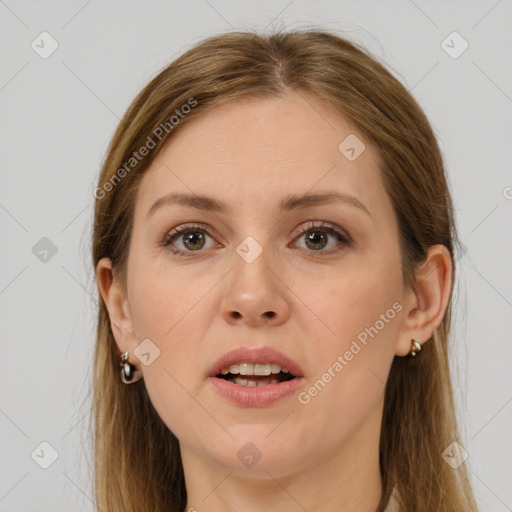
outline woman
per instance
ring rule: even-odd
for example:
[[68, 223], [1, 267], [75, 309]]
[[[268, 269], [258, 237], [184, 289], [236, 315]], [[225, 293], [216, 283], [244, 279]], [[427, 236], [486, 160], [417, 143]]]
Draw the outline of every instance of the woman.
[[93, 260], [101, 296], [94, 367], [96, 500], [99, 510], [147, 511], [293, 510], [408, 511], [477, 511], [457, 430], [447, 355], [451, 315], [456, 236], [451, 199], [438, 146], [426, 116], [404, 87], [376, 60], [354, 44], [334, 34], [312, 30], [271, 34], [233, 33], [206, 39], [176, 60], [151, 81], [129, 107], [110, 144], [96, 191]]

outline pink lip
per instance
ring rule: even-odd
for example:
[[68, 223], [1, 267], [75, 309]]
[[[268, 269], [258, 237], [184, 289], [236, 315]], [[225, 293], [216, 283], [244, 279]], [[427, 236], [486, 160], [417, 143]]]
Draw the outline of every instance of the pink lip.
[[296, 391], [305, 380], [303, 377], [297, 377], [291, 380], [275, 384], [270, 384], [263, 386], [248, 387], [235, 384], [219, 378], [209, 376], [209, 380], [216, 391], [227, 400], [241, 406], [250, 407], [260, 407], [269, 405], [284, 397], [289, 395]]
[[[275, 349], [268, 347], [249, 349], [245, 347], [239, 347], [227, 353], [216, 362], [209, 373], [208, 378], [215, 390], [222, 396], [229, 401], [241, 406], [252, 407], [259, 407], [268, 405], [295, 392], [305, 380], [302, 369], [299, 365]], [[216, 377], [220, 373], [222, 368], [241, 362], [257, 364], [273, 363], [287, 369], [296, 378], [283, 382], [261, 386], [249, 387], [238, 385]]]

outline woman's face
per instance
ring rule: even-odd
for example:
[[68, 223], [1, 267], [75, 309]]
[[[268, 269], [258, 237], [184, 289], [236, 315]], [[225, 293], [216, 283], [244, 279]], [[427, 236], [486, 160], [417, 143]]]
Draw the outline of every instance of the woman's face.
[[[151, 165], [141, 183], [137, 197], [127, 273], [127, 304], [135, 335], [121, 342], [142, 373], [151, 401], [166, 425], [179, 438], [184, 464], [198, 458], [220, 468], [242, 472], [270, 471], [275, 477], [329, 461], [337, 454], [354, 452], [374, 454], [380, 430], [384, 387], [392, 360], [405, 344], [401, 329], [406, 291], [403, 284], [396, 218], [380, 178], [376, 150], [338, 114], [295, 92], [285, 99], [245, 100], [222, 106], [180, 128]], [[237, 368], [237, 363], [274, 363], [275, 367], [246, 365]], [[218, 376], [221, 365], [229, 368], [228, 381]], [[235, 349], [246, 349], [218, 363], [221, 358]], [[274, 377], [249, 375], [255, 370], [259, 373], [277, 372]], [[132, 351], [146, 339], [136, 353], [145, 365], [135, 358]], [[181, 194], [182, 200], [174, 202], [168, 194]], [[298, 374], [290, 381], [280, 382], [292, 373]], [[286, 363], [269, 348], [289, 359]], [[280, 371], [287, 364], [288, 374]]]

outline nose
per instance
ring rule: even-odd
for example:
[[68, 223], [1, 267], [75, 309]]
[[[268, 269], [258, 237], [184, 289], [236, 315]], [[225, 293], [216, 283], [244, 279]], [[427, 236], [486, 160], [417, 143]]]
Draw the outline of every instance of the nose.
[[268, 252], [264, 250], [253, 262], [246, 261], [235, 252], [234, 257], [234, 267], [225, 283], [225, 287], [221, 303], [221, 311], [225, 321], [233, 325], [243, 324], [253, 327], [261, 327], [267, 325], [279, 325], [287, 321], [290, 313], [287, 298], [287, 287], [280, 274], [277, 264], [269, 261]]

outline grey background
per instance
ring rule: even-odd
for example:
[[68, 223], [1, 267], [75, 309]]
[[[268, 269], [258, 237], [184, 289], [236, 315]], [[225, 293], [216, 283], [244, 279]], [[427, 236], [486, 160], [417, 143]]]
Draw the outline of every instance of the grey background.
[[[482, 511], [512, 511], [512, 382], [511, 361], [512, 275], [510, 271], [512, 202], [512, 176], [509, 153], [512, 139], [512, 31], [512, 4], [510, 0], [431, 2], [421, 1], [283, 1], [237, 2], [230, 0], [193, 0], [186, 2], [98, 1], [0, 1], [0, 43], [3, 57], [0, 73], [1, 142], [0, 233], [1, 244], [0, 293], [2, 364], [0, 375], [0, 511], [93, 511], [90, 474], [91, 448], [86, 429], [91, 405], [85, 397], [90, 381], [95, 325], [95, 292], [89, 248], [94, 189], [101, 162], [118, 120], [141, 87], [162, 67], [202, 38], [229, 30], [274, 27], [301, 28], [312, 25], [343, 31], [383, 60], [419, 101], [433, 124], [444, 155], [457, 213], [458, 228], [467, 251], [459, 256], [459, 282], [455, 298], [454, 344], [453, 360], [457, 405], [472, 478]], [[44, 60], [30, 45], [45, 30], [59, 43], [56, 51]], [[470, 44], [458, 58], [452, 58], [441, 44], [455, 30]], [[49, 442], [59, 456], [46, 470], [39, 466], [51, 459], [51, 449], [40, 443]], [[43, 260], [41, 251], [53, 244], [57, 249]], [[461, 50], [462, 41], [451, 39], [452, 53]]]

